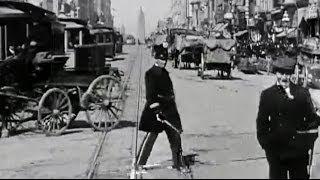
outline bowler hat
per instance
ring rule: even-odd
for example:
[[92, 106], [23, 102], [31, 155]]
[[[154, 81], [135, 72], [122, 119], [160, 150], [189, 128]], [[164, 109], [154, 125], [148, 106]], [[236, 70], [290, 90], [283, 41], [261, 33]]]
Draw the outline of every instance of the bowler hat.
[[274, 73], [278, 72], [286, 74], [293, 74], [295, 70], [296, 60], [292, 58], [286, 57], [280, 57], [282, 58], [277, 58], [273, 63], [273, 69]]

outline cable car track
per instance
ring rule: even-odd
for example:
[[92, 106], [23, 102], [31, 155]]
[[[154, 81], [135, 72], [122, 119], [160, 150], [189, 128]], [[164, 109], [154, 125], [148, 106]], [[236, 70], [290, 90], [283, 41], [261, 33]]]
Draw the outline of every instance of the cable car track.
[[[99, 140], [95, 150], [94, 151], [91, 161], [89, 161], [89, 167], [86, 172], [86, 178], [89, 179], [94, 179], [97, 173], [98, 167], [99, 169], [100, 160], [102, 156], [103, 148], [107, 142], [107, 134], [110, 132], [106, 131], [103, 131], [105, 132], [101, 132], [99, 136]], [[130, 78], [132, 74], [133, 68], [135, 64], [136, 57], [133, 56], [133, 60], [131, 60], [131, 62], [128, 68], [128, 76], [124, 79], [122, 88], [123, 87], [122, 91], [125, 91], [127, 88]]]

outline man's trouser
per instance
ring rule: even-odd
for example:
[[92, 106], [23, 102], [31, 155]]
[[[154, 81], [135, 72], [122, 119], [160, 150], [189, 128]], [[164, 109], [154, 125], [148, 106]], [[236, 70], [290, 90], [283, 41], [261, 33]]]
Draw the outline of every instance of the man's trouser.
[[[172, 154], [173, 168], [178, 168], [182, 166], [182, 161], [181, 163], [182, 156], [181, 139], [180, 134], [179, 134], [175, 131], [169, 127], [166, 127], [165, 130], [166, 133], [169, 141]], [[144, 138], [140, 147], [140, 148], [137, 159], [137, 164], [140, 165], [144, 165], [146, 164], [152, 150], [154, 144], [158, 136], [158, 133], [148, 132]]]
[[309, 179], [308, 170], [309, 169], [307, 169], [309, 156], [307, 151], [305, 155], [284, 160], [281, 160], [279, 155], [276, 153], [266, 152], [267, 159], [269, 164], [269, 178], [272, 179], [289, 179], [287, 178], [294, 179]]

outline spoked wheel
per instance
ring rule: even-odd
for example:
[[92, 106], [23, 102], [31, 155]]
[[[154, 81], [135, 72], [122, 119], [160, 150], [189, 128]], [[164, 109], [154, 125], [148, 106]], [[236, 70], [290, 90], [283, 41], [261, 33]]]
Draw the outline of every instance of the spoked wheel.
[[57, 135], [61, 135], [68, 127], [69, 126], [72, 115], [72, 107], [70, 99], [67, 94], [63, 91], [57, 88], [53, 88], [53, 89], [48, 90], [42, 97], [39, 103], [38, 116], [38, 125], [41, 130], [48, 135], [56, 136]]
[[[2, 116], [2, 124], [3, 136], [3, 137], [7, 137], [12, 134], [24, 128], [26, 128], [22, 126], [22, 123], [30, 121], [35, 119], [34, 113], [28, 112], [22, 110], [20, 111], [16, 111], [4, 116]], [[7, 132], [5, 133], [4, 134], [3, 132]]]
[[121, 116], [123, 111], [124, 100], [123, 95], [123, 88], [119, 80], [111, 76], [103, 75], [94, 80], [89, 87], [87, 91], [83, 96], [81, 102], [82, 106], [86, 109], [86, 116], [88, 121], [92, 126], [95, 130], [108, 132], [118, 125]]
[[9, 135], [13, 133], [20, 128], [21, 124], [28, 121], [33, 120], [34, 120], [35, 116], [34, 117], [35, 114], [26, 110], [28, 104], [32, 104], [31, 102], [29, 103], [14, 97], [19, 95], [17, 91], [12, 87], [2, 87], [1, 90], [2, 93], [6, 93], [4, 94], [6, 95], [0, 96], [1, 107], [0, 108], [0, 131], [2, 135], [0, 136], [5, 137], [9, 137]]

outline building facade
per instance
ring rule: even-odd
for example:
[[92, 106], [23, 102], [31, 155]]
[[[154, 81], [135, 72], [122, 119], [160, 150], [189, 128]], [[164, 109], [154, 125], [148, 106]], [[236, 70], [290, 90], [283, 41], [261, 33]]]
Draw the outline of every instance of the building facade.
[[188, 20], [189, 12], [188, 14], [189, 8], [189, 0], [174, 0], [172, 1], [171, 10], [171, 15], [173, 22], [174, 27], [181, 28], [187, 28], [188, 26]]
[[111, 0], [95, 0], [94, 3], [94, 10], [98, 18], [99, 23], [102, 23], [110, 27], [113, 27], [113, 17], [111, 13]]

